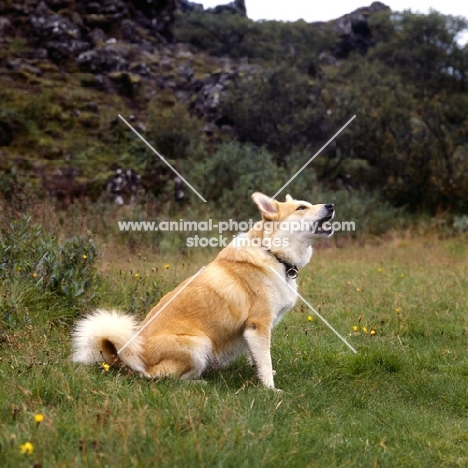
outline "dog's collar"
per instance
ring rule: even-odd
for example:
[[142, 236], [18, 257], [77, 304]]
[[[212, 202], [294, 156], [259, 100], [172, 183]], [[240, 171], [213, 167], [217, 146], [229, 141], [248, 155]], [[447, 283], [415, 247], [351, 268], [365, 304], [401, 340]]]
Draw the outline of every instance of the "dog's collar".
[[289, 279], [296, 279], [298, 276], [298, 271], [299, 271], [297, 266], [287, 262], [279, 257], [275, 254], [273, 254], [277, 261], [282, 264], [286, 267], [286, 277]]

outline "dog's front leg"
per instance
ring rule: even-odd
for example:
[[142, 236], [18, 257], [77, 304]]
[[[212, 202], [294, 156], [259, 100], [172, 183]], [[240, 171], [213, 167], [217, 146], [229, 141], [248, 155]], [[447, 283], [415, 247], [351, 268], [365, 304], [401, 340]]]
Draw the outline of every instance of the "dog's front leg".
[[259, 379], [267, 388], [274, 388], [273, 371], [270, 350], [271, 332], [271, 328], [257, 320], [248, 320], [245, 325], [244, 331], [243, 335], [248, 347], [251, 359], [256, 368]]

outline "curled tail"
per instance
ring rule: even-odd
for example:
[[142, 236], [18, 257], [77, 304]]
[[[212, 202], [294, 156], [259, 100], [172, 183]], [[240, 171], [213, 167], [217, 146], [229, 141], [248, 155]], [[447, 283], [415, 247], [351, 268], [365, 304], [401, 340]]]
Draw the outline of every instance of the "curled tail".
[[121, 314], [115, 311], [98, 310], [77, 322], [72, 335], [72, 339], [74, 351], [72, 361], [88, 364], [105, 361], [110, 364], [120, 361], [135, 371], [145, 374], [145, 367], [143, 359], [143, 339], [138, 333], [138, 324], [132, 316]]

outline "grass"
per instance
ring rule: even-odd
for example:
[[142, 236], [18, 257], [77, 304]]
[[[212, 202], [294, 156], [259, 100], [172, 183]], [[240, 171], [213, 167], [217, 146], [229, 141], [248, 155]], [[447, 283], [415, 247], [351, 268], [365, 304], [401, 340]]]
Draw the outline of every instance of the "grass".
[[[468, 247], [464, 239], [439, 241], [421, 238], [342, 248], [323, 248], [333, 242], [323, 242], [299, 277], [299, 290], [359, 351], [353, 355], [316, 317], [309, 321], [310, 310], [300, 301], [274, 332], [272, 350], [278, 393], [262, 389], [246, 360], [242, 358], [228, 368], [207, 373], [204, 384], [165, 380], [154, 383], [122, 371], [70, 363], [70, 332], [72, 324], [64, 303], [25, 297], [27, 320], [20, 326], [5, 328], [0, 336], [0, 401], [2, 424], [0, 430], [0, 463], [2, 467], [136, 466], [275, 467], [279, 466], [356, 467], [468, 467], [468, 354], [466, 333], [468, 326]], [[206, 252], [194, 252], [189, 260], [175, 255], [161, 257], [150, 250], [135, 252], [110, 244], [101, 246], [99, 306], [118, 307], [143, 317], [158, 298], [206, 263]], [[34, 446], [33, 454], [20, 453], [20, 446], [29, 440]], [[34, 414], [44, 414], [43, 422], [36, 424]], [[61, 306], [64, 319], [56, 313]]]

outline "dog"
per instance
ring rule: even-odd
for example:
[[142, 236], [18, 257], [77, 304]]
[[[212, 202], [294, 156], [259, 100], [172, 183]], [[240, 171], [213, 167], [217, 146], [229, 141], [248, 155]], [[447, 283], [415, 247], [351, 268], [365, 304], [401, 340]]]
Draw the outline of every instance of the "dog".
[[98, 310], [78, 322], [73, 332], [74, 361], [87, 364], [104, 361], [111, 365], [124, 365], [149, 378], [175, 377], [182, 379], [199, 379], [207, 369], [225, 366], [242, 354], [248, 352], [250, 362], [255, 366], [258, 378], [265, 387], [274, 389], [274, 382], [270, 346], [272, 329], [294, 305], [297, 299], [297, 283], [298, 268], [308, 264], [312, 256], [312, 245], [317, 238], [327, 238], [334, 234], [329, 222], [335, 216], [334, 204], [313, 205], [305, 201], [295, 200], [288, 194], [285, 202], [280, 202], [256, 191], [252, 197], [263, 218], [247, 232], [239, 234], [210, 264], [163, 297], [139, 325], [132, 316], [112, 311]]

